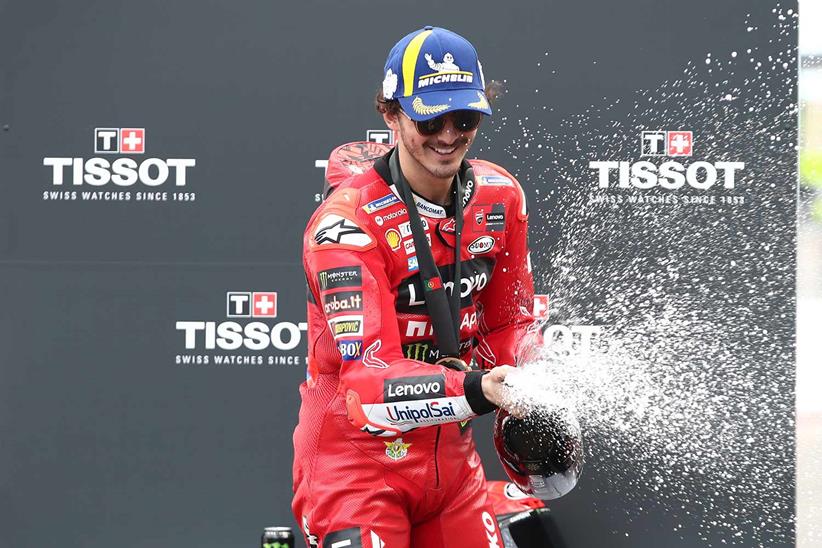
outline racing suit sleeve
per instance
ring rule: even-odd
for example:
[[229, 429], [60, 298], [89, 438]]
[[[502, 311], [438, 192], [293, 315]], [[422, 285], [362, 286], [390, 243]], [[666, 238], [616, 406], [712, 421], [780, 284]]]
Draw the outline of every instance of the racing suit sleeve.
[[403, 357], [394, 296], [387, 273], [390, 257], [386, 257], [372, 234], [357, 220], [352, 210], [326, 208], [308, 227], [304, 249], [304, 265], [310, 289], [318, 308], [309, 312], [309, 355], [326, 363], [320, 369], [339, 365], [339, 393], [344, 395], [349, 421], [356, 427], [372, 435], [394, 436], [415, 428], [465, 420], [496, 409], [482, 394], [481, 382], [482, 372], [463, 372]]
[[474, 357], [480, 367], [486, 369], [499, 365], [515, 365], [538, 343], [538, 326], [533, 317], [534, 292], [528, 243], [528, 217], [524, 193], [518, 183], [514, 183], [518, 194], [517, 199], [513, 201], [507, 213], [504, 251], [499, 254], [490, 282], [478, 299], [479, 317], [479, 326]]

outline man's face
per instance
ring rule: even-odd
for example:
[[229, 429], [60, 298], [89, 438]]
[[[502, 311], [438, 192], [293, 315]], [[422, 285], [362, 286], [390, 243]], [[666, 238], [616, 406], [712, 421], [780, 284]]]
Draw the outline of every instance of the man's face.
[[476, 135], [477, 129], [466, 132], [462, 132], [456, 129], [450, 115], [446, 114], [445, 124], [439, 133], [429, 136], [421, 135], [417, 130], [415, 123], [404, 113], [400, 113], [395, 119], [386, 118], [386, 123], [399, 135], [400, 143], [417, 163], [434, 177], [440, 179], [451, 179], [459, 170], [461, 163]]

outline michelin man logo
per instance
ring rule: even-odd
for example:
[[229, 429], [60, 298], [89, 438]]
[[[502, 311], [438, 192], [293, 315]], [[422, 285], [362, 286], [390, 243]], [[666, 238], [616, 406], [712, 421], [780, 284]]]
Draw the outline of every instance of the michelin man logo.
[[393, 71], [389, 68], [385, 75], [383, 82], [383, 92], [384, 98], [388, 100], [392, 100], [397, 89], [398, 83], [397, 75], [393, 73]]
[[427, 53], [425, 55], [428, 65], [431, 69], [439, 72], [450, 71], [460, 71], [460, 68], [454, 62], [454, 56], [450, 53], [444, 53], [443, 62], [439, 63], [435, 62], [431, 54]]

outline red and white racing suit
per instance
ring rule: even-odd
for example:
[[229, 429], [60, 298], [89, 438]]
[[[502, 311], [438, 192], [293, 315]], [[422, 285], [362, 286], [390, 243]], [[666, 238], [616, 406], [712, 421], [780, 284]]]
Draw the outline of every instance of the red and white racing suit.
[[[308, 348], [309, 378], [300, 388], [302, 403], [294, 436], [293, 511], [309, 546], [378, 548], [503, 546], [487, 499], [484, 473], [470, 433], [469, 419], [494, 409], [481, 392], [481, 371], [462, 372], [432, 364], [440, 358], [424, 299], [426, 283], [420, 277], [408, 213], [391, 182], [386, 158], [381, 159], [368, 171], [341, 184], [310, 219], [304, 237], [304, 264], [308, 285]], [[460, 353], [469, 364], [473, 355], [480, 368], [516, 363], [519, 344], [533, 333], [533, 287], [527, 243], [527, 214], [524, 194], [513, 176], [490, 162], [472, 160], [473, 178], [463, 178], [464, 221], [461, 250]], [[455, 230], [454, 213], [414, 195], [447, 294], [453, 289]]]

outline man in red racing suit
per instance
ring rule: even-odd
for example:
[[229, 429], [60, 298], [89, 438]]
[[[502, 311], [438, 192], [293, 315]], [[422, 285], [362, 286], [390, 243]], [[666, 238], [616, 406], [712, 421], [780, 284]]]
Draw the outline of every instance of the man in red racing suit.
[[[310, 547], [502, 547], [491, 504], [487, 500], [485, 478], [467, 421], [502, 404], [502, 380], [517, 360], [519, 345], [533, 332], [533, 287], [527, 243], [527, 215], [525, 198], [517, 180], [502, 168], [482, 160], [463, 160], [476, 131], [457, 116], [441, 115], [439, 132], [427, 135], [418, 132], [421, 127], [397, 108], [382, 110], [388, 125], [400, 135], [399, 144], [367, 171], [342, 183], [311, 217], [304, 235], [304, 264], [308, 285], [308, 347], [309, 379], [300, 388], [302, 400], [295, 440], [293, 512]], [[459, 358], [493, 372], [459, 370], [434, 363], [442, 358], [424, 299], [431, 280], [422, 281], [408, 212], [389, 170], [390, 157], [396, 154], [413, 192], [413, 199], [446, 292], [459, 291]], [[448, 30], [427, 28], [402, 40], [424, 42], [416, 52], [420, 59], [441, 59], [453, 51], [451, 64], [471, 65]], [[463, 211], [460, 281], [455, 281], [455, 196], [461, 196]], [[462, 182], [459, 195], [451, 179]], [[425, 49], [431, 35], [439, 41]], [[481, 112], [491, 113], [486, 101]]]

